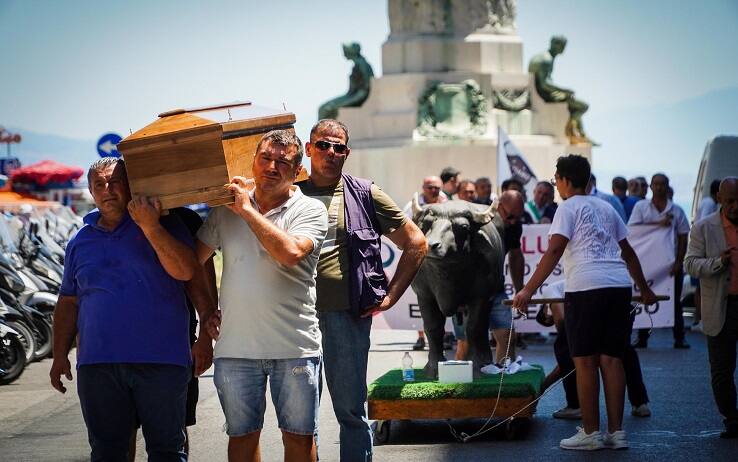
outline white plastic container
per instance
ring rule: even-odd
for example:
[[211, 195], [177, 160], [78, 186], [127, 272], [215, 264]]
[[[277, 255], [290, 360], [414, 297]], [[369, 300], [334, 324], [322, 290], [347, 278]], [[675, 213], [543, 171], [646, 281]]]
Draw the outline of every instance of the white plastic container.
[[450, 360], [452, 361], [438, 362], [438, 379], [439, 383], [471, 383], [473, 380], [473, 361], [464, 361]]

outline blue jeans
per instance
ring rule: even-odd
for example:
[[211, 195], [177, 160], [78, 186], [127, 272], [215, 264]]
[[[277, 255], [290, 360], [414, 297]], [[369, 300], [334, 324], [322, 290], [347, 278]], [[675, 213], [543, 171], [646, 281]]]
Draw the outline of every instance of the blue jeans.
[[130, 437], [136, 423], [136, 417], [140, 421], [150, 461], [187, 461], [187, 456], [184, 451], [185, 437], [185, 408], [188, 385], [191, 375], [191, 368], [182, 366], [155, 364], [105, 364], [83, 365], [78, 368], [77, 377], [78, 393], [85, 423], [87, 427], [92, 461], [127, 461]]
[[366, 382], [368, 358], [370, 343], [371, 318], [356, 318], [348, 310], [337, 312], [318, 312], [319, 324], [322, 336], [325, 379], [332, 399], [333, 408], [340, 427], [340, 460], [344, 462], [371, 461], [373, 436], [367, 417], [365, 405], [367, 398], [367, 386]]
[[214, 381], [226, 419], [226, 432], [230, 437], [242, 436], [262, 429], [266, 402], [266, 385], [268, 376], [272, 399], [277, 415], [279, 428], [286, 432], [299, 435], [313, 435], [317, 427], [319, 397], [318, 384], [321, 364], [319, 356], [304, 358], [265, 360], [233, 358], [215, 358], [215, 366]]
[[493, 297], [490, 301], [490, 329], [496, 330], [497, 329], [505, 329], [509, 330], [512, 322], [512, 307], [503, 305], [503, 300], [508, 297], [505, 292], [501, 292]]

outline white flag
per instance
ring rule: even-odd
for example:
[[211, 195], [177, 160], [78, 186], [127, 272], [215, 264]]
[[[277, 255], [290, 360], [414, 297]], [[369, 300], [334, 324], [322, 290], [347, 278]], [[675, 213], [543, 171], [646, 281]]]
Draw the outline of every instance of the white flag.
[[498, 125], [497, 163], [498, 169], [497, 177], [498, 179], [498, 187], [506, 179], [513, 177], [519, 180], [523, 185], [526, 191], [527, 197], [532, 198], [534, 189], [538, 181], [536, 176], [530, 167], [522, 153], [519, 150], [512, 142], [502, 127]]

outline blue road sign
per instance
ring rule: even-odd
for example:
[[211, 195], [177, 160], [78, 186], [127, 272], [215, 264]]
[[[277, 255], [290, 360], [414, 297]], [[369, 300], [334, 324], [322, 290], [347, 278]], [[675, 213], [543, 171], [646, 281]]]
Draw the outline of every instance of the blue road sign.
[[122, 139], [122, 137], [114, 133], [109, 133], [104, 135], [98, 140], [97, 145], [97, 151], [100, 157], [120, 157], [120, 154], [117, 149], [117, 145]]

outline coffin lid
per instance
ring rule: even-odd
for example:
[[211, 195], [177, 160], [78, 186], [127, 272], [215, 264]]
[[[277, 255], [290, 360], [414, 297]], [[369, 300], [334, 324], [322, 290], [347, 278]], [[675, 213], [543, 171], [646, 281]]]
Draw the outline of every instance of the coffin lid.
[[234, 102], [230, 103], [211, 105], [202, 107], [172, 110], [160, 114], [158, 119], [122, 140], [120, 144], [124, 145], [129, 142], [153, 137], [166, 136], [179, 132], [221, 130], [224, 138], [229, 138], [262, 132], [266, 129], [291, 128], [296, 119], [293, 113], [255, 105], [250, 102]]

